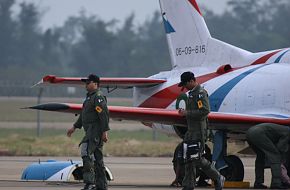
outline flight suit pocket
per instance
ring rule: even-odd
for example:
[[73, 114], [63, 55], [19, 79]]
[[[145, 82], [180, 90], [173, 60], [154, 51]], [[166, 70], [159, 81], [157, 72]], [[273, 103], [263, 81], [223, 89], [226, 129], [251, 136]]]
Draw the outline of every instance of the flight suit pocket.
[[195, 160], [199, 160], [201, 156], [201, 142], [199, 141], [191, 140], [187, 140], [189, 141], [184, 141], [183, 146], [183, 155], [184, 159], [188, 161]]
[[88, 138], [88, 149], [89, 153], [93, 153], [96, 148], [100, 145], [100, 138], [97, 132], [97, 131], [96, 127], [92, 124], [89, 124], [87, 132], [87, 134], [86, 134]]

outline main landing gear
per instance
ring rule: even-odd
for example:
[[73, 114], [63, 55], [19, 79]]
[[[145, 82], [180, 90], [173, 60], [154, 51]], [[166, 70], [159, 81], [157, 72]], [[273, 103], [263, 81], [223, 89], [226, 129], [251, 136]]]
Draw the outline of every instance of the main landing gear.
[[240, 158], [234, 155], [229, 155], [224, 157], [226, 164], [227, 162], [228, 167], [224, 168], [225, 169], [220, 170], [220, 172], [224, 177], [225, 175], [226, 181], [243, 181], [244, 177], [244, 166]]
[[215, 166], [226, 179], [228, 181], [243, 181], [244, 177], [244, 166], [241, 160], [238, 156], [232, 155], [227, 155], [227, 135], [225, 132], [221, 131], [214, 131], [213, 146], [213, 151], [212, 160], [215, 164]]

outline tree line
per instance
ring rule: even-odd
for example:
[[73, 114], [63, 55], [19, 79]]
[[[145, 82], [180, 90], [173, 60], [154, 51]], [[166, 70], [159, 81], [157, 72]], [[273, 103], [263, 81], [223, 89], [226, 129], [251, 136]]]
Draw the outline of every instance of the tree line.
[[[42, 13], [35, 4], [23, 2], [17, 5], [16, 0], [0, 0], [0, 81], [6, 80], [13, 81], [38, 81], [43, 75], [52, 74], [66, 76], [85, 76], [92, 72], [104, 77], [146, 77], [163, 70], [169, 70], [171, 66], [166, 39], [161, 17], [159, 11], [155, 11], [145, 22], [136, 26], [134, 14], [129, 15], [122, 24], [116, 18], [106, 22], [97, 15], [89, 16], [84, 11], [75, 16], [68, 18], [62, 26], [49, 28], [44, 31], [40, 26]], [[269, 0], [232, 0], [228, 2], [227, 10], [223, 14], [218, 14], [204, 7], [204, 16], [213, 37], [254, 52], [290, 46], [290, 26], [287, 21], [290, 17], [290, 1], [286, 0], [273, 1]], [[15, 13], [12, 6], [19, 6], [19, 12]]]

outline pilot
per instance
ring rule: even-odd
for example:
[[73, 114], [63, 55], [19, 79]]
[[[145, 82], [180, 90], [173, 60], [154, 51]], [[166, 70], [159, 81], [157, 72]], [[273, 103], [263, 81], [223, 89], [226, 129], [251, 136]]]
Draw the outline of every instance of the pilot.
[[207, 138], [206, 133], [208, 121], [207, 117], [210, 111], [209, 101], [207, 92], [200, 86], [192, 72], [184, 72], [181, 76], [181, 81], [178, 86], [189, 90], [188, 97], [186, 104], [186, 110], [182, 109], [179, 109], [179, 114], [186, 117], [188, 128], [184, 138], [183, 150], [185, 161], [185, 175], [182, 184], [184, 190], [190, 190], [194, 189], [196, 180], [196, 167], [200, 168], [204, 173], [214, 181], [216, 190], [222, 189], [224, 184], [225, 179], [215, 168], [210, 162], [202, 156], [205, 150], [205, 142]]
[[281, 175], [281, 166], [288, 150], [288, 144], [290, 132], [289, 127], [270, 123], [264, 123], [251, 127], [247, 132], [247, 140], [250, 145], [257, 155], [255, 162], [255, 179], [254, 188], [259, 189], [264, 189], [268, 187], [264, 185], [264, 176], [265, 158], [269, 159], [271, 169], [272, 177], [270, 189], [283, 189], [287, 188], [283, 186], [281, 180], [282, 176]]
[[85, 133], [85, 135], [80, 143], [81, 151], [81, 155], [83, 162], [83, 177], [85, 185], [83, 190], [93, 190], [91, 189], [103, 190], [107, 189], [107, 181], [105, 173], [105, 169], [103, 159], [103, 155], [102, 151], [103, 143], [108, 141], [108, 136], [107, 131], [110, 130], [109, 125], [109, 114], [107, 106], [107, 101], [99, 89], [100, 80], [98, 76], [92, 74], [86, 79], [81, 80], [86, 83], [86, 87], [87, 93], [86, 98], [83, 103], [82, 111], [78, 119], [74, 124], [72, 128], [67, 131], [67, 136], [70, 137], [75, 130], [77, 128], [81, 129], [83, 126]]

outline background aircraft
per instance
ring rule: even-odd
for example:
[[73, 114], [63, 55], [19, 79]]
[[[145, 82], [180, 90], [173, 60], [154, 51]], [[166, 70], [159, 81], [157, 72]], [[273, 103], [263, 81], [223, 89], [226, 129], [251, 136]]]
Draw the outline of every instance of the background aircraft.
[[[186, 119], [178, 114], [176, 109], [185, 106], [186, 97], [181, 89], [177, 86], [181, 75], [185, 71], [191, 71], [195, 73], [198, 82], [208, 91], [211, 108], [209, 116], [210, 129], [220, 130], [226, 133], [228, 138], [245, 140], [244, 132], [250, 127], [259, 123], [275, 123], [290, 126], [290, 91], [287, 87], [290, 76], [290, 49], [287, 48], [256, 53], [252, 53], [218, 40], [211, 37], [201, 12], [195, 0], [160, 0], [161, 12], [167, 37], [172, 66], [172, 70], [161, 72], [147, 78], [101, 78], [101, 87], [110, 90], [117, 88], [133, 88], [134, 107], [127, 107], [109, 106], [110, 117], [119, 120], [133, 120], [140, 121], [147, 126], [182, 137], [186, 131]], [[244, 171], [242, 161], [235, 155], [226, 156], [226, 143], [224, 143], [221, 150], [216, 151], [223, 154], [226, 161], [231, 168], [224, 172], [228, 180], [243, 180]], [[33, 109], [73, 113], [80, 113], [82, 104], [51, 103], [29, 107]], [[43, 78], [38, 85], [59, 85], [84, 86], [80, 78], [58, 77], [50, 75]]]

